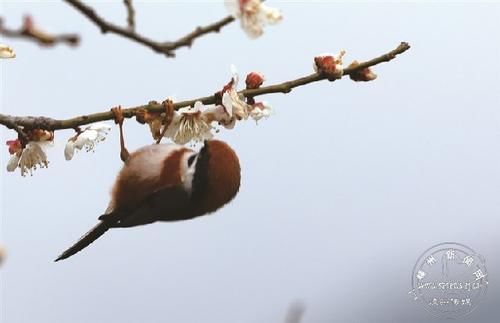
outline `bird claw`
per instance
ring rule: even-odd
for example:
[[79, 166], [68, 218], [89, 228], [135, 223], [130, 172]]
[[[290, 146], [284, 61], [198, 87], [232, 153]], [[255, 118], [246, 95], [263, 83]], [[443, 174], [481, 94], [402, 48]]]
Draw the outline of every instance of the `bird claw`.
[[114, 115], [114, 119], [115, 123], [119, 125], [120, 133], [120, 157], [123, 162], [127, 162], [127, 159], [128, 161], [130, 155], [128, 151], [125, 146], [124, 140], [123, 129], [123, 125], [124, 119], [123, 112], [120, 105], [116, 107], [112, 108], [111, 110]]
[[121, 126], [123, 124], [124, 120], [123, 112], [121, 106], [118, 106], [111, 109], [111, 110], [114, 115], [114, 119], [116, 125], [117, 124]]
[[169, 98], [162, 102], [162, 104], [165, 109], [165, 116], [163, 124], [163, 128], [160, 135], [155, 143], [159, 144], [164, 136], [167, 130], [171, 123], [172, 123], [175, 109], [174, 108], [173, 101]]

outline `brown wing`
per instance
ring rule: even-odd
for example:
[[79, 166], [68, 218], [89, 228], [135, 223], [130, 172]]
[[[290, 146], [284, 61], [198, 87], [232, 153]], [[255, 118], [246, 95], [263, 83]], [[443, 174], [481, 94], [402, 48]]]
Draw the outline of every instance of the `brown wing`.
[[108, 214], [102, 215], [99, 220], [111, 222], [113, 227], [129, 227], [151, 223], [157, 221], [174, 221], [183, 220], [191, 218], [190, 203], [190, 196], [182, 186], [174, 186], [161, 189], [151, 194], [135, 208], [122, 209], [118, 209]]

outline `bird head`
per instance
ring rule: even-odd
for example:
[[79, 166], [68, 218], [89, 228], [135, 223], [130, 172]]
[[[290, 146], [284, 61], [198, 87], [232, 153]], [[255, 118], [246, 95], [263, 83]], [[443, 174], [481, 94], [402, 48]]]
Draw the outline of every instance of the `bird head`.
[[188, 164], [195, 163], [192, 185], [192, 192], [191, 196], [197, 212], [202, 214], [212, 212], [223, 206], [235, 197], [239, 189], [241, 176], [241, 171], [239, 161], [236, 154], [230, 146], [223, 142], [218, 140], [207, 140], [197, 155], [191, 156], [188, 160]]

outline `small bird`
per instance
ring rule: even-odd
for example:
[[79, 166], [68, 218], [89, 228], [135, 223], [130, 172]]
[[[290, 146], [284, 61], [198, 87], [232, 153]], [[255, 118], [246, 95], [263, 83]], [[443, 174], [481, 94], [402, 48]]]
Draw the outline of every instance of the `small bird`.
[[240, 164], [237, 156], [231, 147], [222, 141], [208, 139], [198, 153], [183, 146], [172, 144], [156, 144], [145, 146], [130, 154], [115, 181], [111, 194], [111, 200], [105, 213], [99, 217], [100, 222], [82, 237], [72, 246], [61, 254], [55, 261], [66, 259], [89, 245], [111, 228], [120, 227], [131, 227], [161, 221], [174, 221], [187, 220], [213, 212], [230, 202], [236, 195], [240, 186]]

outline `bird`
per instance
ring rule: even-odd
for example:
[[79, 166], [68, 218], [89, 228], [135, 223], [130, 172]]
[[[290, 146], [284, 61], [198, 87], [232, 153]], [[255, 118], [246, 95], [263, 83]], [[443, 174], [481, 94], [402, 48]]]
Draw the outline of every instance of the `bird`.
[[241, 170], [238, 156], [228, 144], [219, 140], [205, 140], [199, 152], [181, 145], [173, 144], [154, 144], [145, 146], [130, 154], [118, 174], [111, 191], [111, 197], [107, 210], [98, 218], [99, 222], [73, 245], [56, 258], [56, 262], [70, 257], [85, 248], [112, 228], [131, 227], [148, 224], [159, 221], [169, 222], [187, 220], [214, 212], [230, 202], [239, 192], [241, 177]]

